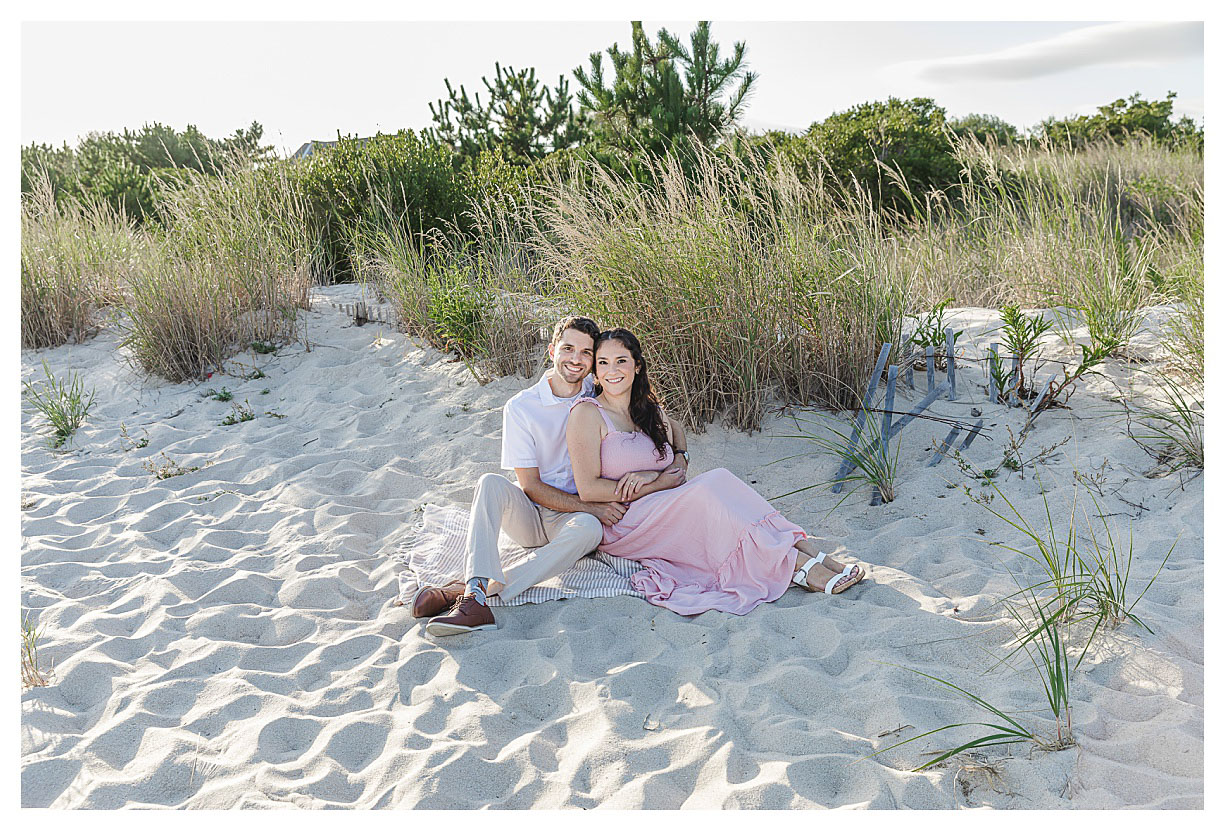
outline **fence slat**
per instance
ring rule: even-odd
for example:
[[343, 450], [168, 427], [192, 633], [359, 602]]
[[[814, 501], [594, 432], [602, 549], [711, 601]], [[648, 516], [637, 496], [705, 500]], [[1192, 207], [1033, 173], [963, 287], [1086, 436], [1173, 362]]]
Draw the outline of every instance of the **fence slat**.
[[955, 366], [954, 343], [954, 335], [951, 327], [945, 329], [947, 356], [946, 355], [947, 367], [947, 376], [950, 386], [948, 398], [951, 402], [956, 399], [956, 383]]
[[934, 456], [935, 457], [928, 462], [927, 467], [935, 466], [943, 460], [945, 454], [960, 431], [960, 425], [953, 427], [942, 442]]
[[1003, 390], [997, 388], [997, 380], [992, 370], [998, 363], [998, 343], [992, 343], [990, 346], [988, 363], [987, 367], [989, 398], [992, 404], [998, 403]]
[[[886, 343], [882, 346], [872, 373], [868, 379], [862, 406], [856, 420], [853, 430], [848, 451], [853, 451], [859, 440], [860, 433], [865, 422], [867, 410], [870, 406], [879, 382], [880, 374], [883, 369], [891, 348], [891, 343]], [[848, 458], [840, 464], [832, 489], [833, 493], [840, 493], [843, 484], [842, 479], [853, 468], [853, 464]]]

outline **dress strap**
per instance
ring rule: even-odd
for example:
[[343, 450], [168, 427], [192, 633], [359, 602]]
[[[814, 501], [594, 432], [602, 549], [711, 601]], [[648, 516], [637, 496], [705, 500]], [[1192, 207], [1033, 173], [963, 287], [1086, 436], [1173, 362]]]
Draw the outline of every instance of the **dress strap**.
[[614, 426], [610, 420], [601, 404], [593, 397], [586, 397], [578, 399], [571, 407], [571, 411], [575, 407], [581, 404], [588, 403], [594, 404], [598, 408], [599, 412], [610, 432], [619, 432]]

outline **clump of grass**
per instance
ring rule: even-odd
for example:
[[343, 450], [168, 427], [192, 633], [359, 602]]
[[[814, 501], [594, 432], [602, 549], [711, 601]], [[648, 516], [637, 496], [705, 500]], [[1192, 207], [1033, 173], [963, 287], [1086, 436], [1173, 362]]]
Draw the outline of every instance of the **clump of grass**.
[[[1154, 583], [1177, 545], [1177, 539], [1137, 596], [1131, 590], [1133, 547], [1130, 537], [1124, 554], [1095, 497], [1092, 501], [1101, 530], [1087, 515], [1088, 541], [1077, 532], [1077, 502], [1074, 496], [1065, 533], [1053, 518], [1043, 490], [1044, 518], [1032, 524], [989, 479], [978, 474], [1008, 510], [991, 508], [991, 499], [970, 494], [970, 498], [1019, 533], [1024, 542], [1019, 546], [991, 543], [1014, 553], [1039, 566], [1041, 577], [1033, 582], [1009, 570], [1019, 590], [1002, 601], [1014, 623], [1016, 638], [1012, 650], [991, 669], [1006, 663], [1014, 655], [1024, 650], [1042, 688], [1056, 730], [1053, 739], [1046, 739], [999, 708], [945, 679], [910, 670], [954, 691], [997, 720], [961, 722], [940, 727], [877, 751], [869, 759], [912, 741], [949, 730], [976, 727], [978, 735], [915, 769], [921, 770], [969, 749], [1029, 741], [1042, 750], [1060, 750], [1074, 745], [1071, 697], [1074, 675], [1100, 631], [1120, 626], [1129, 620], [1153, 632], [1135, 613], [1136, 606]], [[1074, 662], [1068, 634], [1084, 622], [1093, 623]]]
[[70, 371], [67, 379], [57, 380], [45, 361], [42, 365], [46, 378], [45, 383], [37, 384], [23, 382], [23, 390], [29, 403], [48, 420], [52, 428], [52, 436], [49, 442], [52, 448], [60, 448], [85, 421], [95, 401], [95, 391], [91, 388], [87, 395], [84, 390], [84, 382], [80, 376]]
[[21, 348], [44, 348], [82, 340], [94, 333], [100, 325], [98, 311], [119, 300], [119, 285], [124, 278], [139, 269], [148, 249], [146, 237], [130, 220], [101, 201], [81, 203], [67, 198], [57, 202], [49, 178], [44, 174], [36, 178], [33, 191], [21, 201]]
[[146, 371], [176, 381], [201, 378], [247, 344], [294, 340], [297, 332], [297, 309], [307, 307], [316, 264], [318, 235], [303, 197], [295, 189], [283, 165], [251, 170], [234, 169], [219, 177], [184, 171], [184, 186], [164, 191], [159, 209], [169, 222], [147, 267], [129, 281], [127, 345], [135, 362]]
[[1150, 633], [1154, 631], [1135, 614], [1134, 608], [1152, 586], [1172, 554], [1181, 535], [1174, 542], [1148, 582], [1138, 595], [1132, 595], [1130, 586], [1134, 549], [1134, 537], [1129, 529], [1125, 557], [1122, 550], [1121, 539], [1117, 545], [1114, 534], [1105, 519], [1098, 499], [1090, 493], [1101, 524], [1100, 532], [1093, 523], [1089, 523], [1090, 538], [1088, 546], [1078, 546], [1076, 554], [1088, 579], [1082, 596], [1089, 606], [1087, 615], [1095, 621], [1095, 633], [1098, 627], [1117, 628], [1130, 619]]
[[968, 727], [985, 728], [978, 731], [982, 734], [949, 750], [941, 752], [932, 759], [913, 770], [917, 772], [936, 765], [957, 754], [971, 749], [1027, 742], [1038, 742], [1037, 735], [1012, 716], [978, 696], [951, 682], [919, 671], [907, 668], [916, 674], [945, 687], [962, 697], [998, 721], [990, 722], [964, 722], [945, 725], [886, 747], [858, 761], [865, 761], [904, 745], [945, 731]]
[[233, 395], [224, 385], [220, 391], [211, 388], [206, 391], [206, 395], [213, 400], [224, 402], [232, 401]]
[[[883, 425], [867, 412], [861, 426], [857, 421], [849, 426], [832, 418], [818, 414], [814, 417], [796, 414], [792, 416], [796, 423], [814, 426], [816, 430], [805, 430], [793, 435], [783, 435], [779, 438], [800, 438], [812, 443], [818, 455], [838, 464], [838, 471], [829, 480], [805, 486], [775, 497], [777, 499], [819, 487], [841, 484], [853, 484], [846, 497], [866, 486], [873, 487], [883, 503], [893, 502], [896, 496], [897, 471], [900, 449], [894, 442], [882, 443]], [[844, 467], [850, 468], [844, 475], [840, 470]]]
[[23, 688], [40, 687], [47, 686], [50, 682], [51, 674], [49, 670], [44, 670], [40, 665], [37, 642], [42, 633], [30, 620], [27, 614], [22, 620], [21, 635], [21, 675]]
[[1138, 426], [1129, 425], [1129, 435], [1154, 458], [1159, 468], [1170, 472], [1188, 468], [1203, 469], [1205, 465], [1204, 442], [1204, 398], [1202, 390], [1187, 390], [1171, 378], [1157, 378], [1157, 400], [1155, 404], [1129, 408], [1129, 415], [1133, 408], [1139, 413]]
[[160, 465], [151, 460], [147, 460], [143, 463], [142, 467], [153, 475], [159, 480], [164, 480], [200, 470], [200, 466], [184, 466], [170, 458], [164, 452], [160, 455], [164, 461]]
[[780, 156], [768, 161], [699, 151], [690, 171], [675, 157], [651, 160], [644, 169], [646, 183], [596, 167], [575, 169], [569, 179], [557, 174], [540, 186], [531, 249], [569, 303], [635, 332], [642, 341], [666, 407], [694, 429], [721, 415], [727, 425], [756, 430], [772, 399], [844, 409], [854, 405], [854, 390], [870, 369], [883, 342], [900, 343], [906, 274], [899, 266], [897, 242], [866, 191], [853, 189], [851, 195], [803, 182], [795, 166]]
[[255, 413], [250, 407], [248, 402], [244, 401], [243, 404], [234, 403], [232, 412], [228, 413], [221, 423], [222, 426], [230, 426], [236, 424], [253, 420], [255, 417]]
[[271, 354], [276, 352], [277, 348], [276, 344], [261, 342], [263, 341], [253, 341], [251, 345], [252, 350], [258, 354]]
[[1179, 308], [1163, 330], [1163, 345], [1169, 357], [1169, 372], [1153, 373], [1156, 386], [1153, 403], [1127, 407], [1130, 415], [1133, 410], [1139, 415], [1138, 429], [1129, 428], [1129, 434], [1157, 460], [1159, 466], [1172, 471], [1190, 467], [1203, 469], [1205, 462], [1204, 446], [1205, 384], [1204, 343], [1204, 304], [1202, 255], [1198, 267], [1191, 265], [1188, 275], [1178, 281], [1175, 290]]
[[353, 234], [354, 264], [358, 277], [391, 302], [404, 331], [424, 338], [432, 347], [457, 353], [482, 383], [490, 377], [515, 373], [527, 375], [539, 368], [543, 343], [540, 330], [553, 325], [555, 312], [550, 311], [548, 302], [534, 296], [526, 276], [510, 263], [498, 259], [497, 253], [469, 245], [453, 245], [440, 232], [427, 235], [410, 233], [403, 222], [386, 220], [364, 224]]

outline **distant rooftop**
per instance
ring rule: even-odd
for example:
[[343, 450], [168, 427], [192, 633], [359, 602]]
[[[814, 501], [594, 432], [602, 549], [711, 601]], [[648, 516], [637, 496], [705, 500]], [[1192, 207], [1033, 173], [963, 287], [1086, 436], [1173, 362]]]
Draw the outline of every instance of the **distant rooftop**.
[[[300, 147], [290, 158], [295, 159], [305, 158], [320, 150], [336, 145], [338, 143], [335, 139], [330, 141], [324, 140], [313, 140], [307, 142]], [[356, 139], [359, 143], [363, 145], [372, 139], [370, 136]]]

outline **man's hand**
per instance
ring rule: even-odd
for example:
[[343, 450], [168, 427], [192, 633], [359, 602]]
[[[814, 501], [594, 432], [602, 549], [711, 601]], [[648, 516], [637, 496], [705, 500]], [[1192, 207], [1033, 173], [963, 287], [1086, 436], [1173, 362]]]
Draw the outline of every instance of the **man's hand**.
[[611, 526], [617, 523], [626, 513], [628, 506], [620, 502], [598, 502], [594, 503], [585, 503], [584, 511], [593, 515], [605, 526]]
[[622, 501], [632, 501], [643, 487], [656, 481], [660, 475], [660, 471], [631, 471], [622, 476], [616, 486], [616, 497]]
[[687, 481], [687, 472], [684, 466], [672, 466], [660, 473], [656, 483], [661, 490], [679, 486]]

